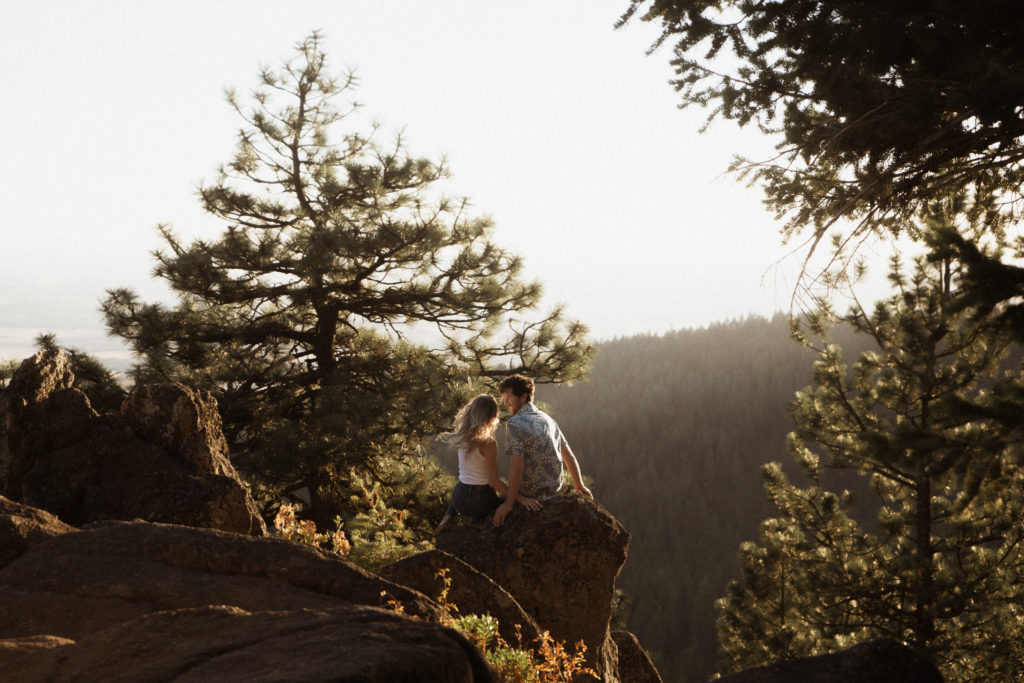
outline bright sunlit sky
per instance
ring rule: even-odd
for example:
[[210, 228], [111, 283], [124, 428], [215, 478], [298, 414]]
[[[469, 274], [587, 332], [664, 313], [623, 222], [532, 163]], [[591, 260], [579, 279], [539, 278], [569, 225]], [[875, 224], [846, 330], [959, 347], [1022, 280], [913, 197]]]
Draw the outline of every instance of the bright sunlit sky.
[[762, 158], [771, 151], [767, 140], [722, 121], [700, 135], [704, 111], [677, 109], [667, 49], [645, 56], [658, 30], [638, 21], [614, 31], [627, 0], [556, 0], [322, 1], [0, 0], [0, 236], [0, 358], [26, 355], [35, 333], [56, 330], [63, 341], [105, 355], [114, 346], [103, 338], [98, 302], [108, 288], [130, 286], [149, 299], [168, 298], [166, 287], [151, 278], [157, 223], [169, 223], [182, 237], [215, 236], [226, 227], [201, 213], [195, 188], [231, 156], [240, 121], [223, 97], [225, 86], [246, 92], [255, 86], [258, 67], [292, 57], [294, 44], [319, 29], [335, 69], [353, 68], [359, 78], [358, 99], [389, 135], [402, 130], [412, 154], [447, 158], [454, 177], [449, 187], [496, 221], [495, 242], [525, 257], [527, 276], [544, 282], [546, 306], [564, 302], [569, 316], [586, 322], [596, 340], [689, 327], [788, 308], [799, 263], [780, 242], [779, 225], [761, 205], [761, 193], [724, 174], [733, 153]]

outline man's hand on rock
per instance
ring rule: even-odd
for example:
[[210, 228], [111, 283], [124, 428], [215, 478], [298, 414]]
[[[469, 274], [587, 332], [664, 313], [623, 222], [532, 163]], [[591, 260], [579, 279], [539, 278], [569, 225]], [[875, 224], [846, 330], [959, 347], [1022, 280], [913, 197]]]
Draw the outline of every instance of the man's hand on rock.
[[493, 522], [495, 527], [502, 525], [505, 519], [514, 507], [514, 501], [506, 500], [494, 511]]
[[584, 485], [576, 490], [583, 494], [588, 498], [593, 499], [594, 497], [590, 489]]
[[521, 495], [517, 497], [517, 502], [532, 511], [537, 511], [541, 509], [542, 505], [538, 499], [527, 497]]

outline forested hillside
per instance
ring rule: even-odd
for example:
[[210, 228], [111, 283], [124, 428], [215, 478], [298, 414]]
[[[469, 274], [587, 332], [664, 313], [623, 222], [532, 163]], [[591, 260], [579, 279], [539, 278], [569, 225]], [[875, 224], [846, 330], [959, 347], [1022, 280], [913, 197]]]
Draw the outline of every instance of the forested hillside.
[[[736, 552], [742, 540], [756, 540], [758, 523], [770, 513], [762, 488], [760, 466], [775, 459], [791, 466], [784, 439], [793, 426], [786, 409], [796, 390], [809, 384], [815, 353], [792, 342], [787, 318], [780, 314], [769, 320], [756, 317], [658, 336], [642, 335], [601, 343], [589, 381], [569, 387], [539, 386], [537, 400], [550, 406], [577, 454], [596, 498], [622, 522], [633, 536], [628, 560], [618, 583], [631, 601], [628, 625], [654, 654], [665, 681], [703, 681], [715, 670], [716, 648], [713, 604], [737, 569]], [[853, 358], [852, 342], [839, 334], [837, 341], [850, 348], [845, 357]]]

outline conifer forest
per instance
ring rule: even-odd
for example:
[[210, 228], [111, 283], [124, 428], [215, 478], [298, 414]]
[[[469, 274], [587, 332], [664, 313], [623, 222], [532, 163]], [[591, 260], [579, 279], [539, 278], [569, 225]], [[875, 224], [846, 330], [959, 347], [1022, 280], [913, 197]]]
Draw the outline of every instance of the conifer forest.
[[759, 522], [770, 515], [759, 468], [769, 461], [791, 463], [786, 450], [786, 435], [793, 427], [786, 408], [796, 390], [810, 382], [812, 354], [791, 341], [787, 317], [780, 314], [770, 320], [756, 317], [662, 335], [642, 335], [601, 343], [589, 381], [568, 386], [540, 387], [537, 399], [549, 406], [582, 462], [596, 499], [608, 508], [632, 534], [630, 557], [619, 580], [626, 623], [649, 649], [665, 681], [701, 681], [717, 671], [715, 601], [723, 595], [728, 581], [738, 576], [737, 553], [741, 543], [756, 540]]

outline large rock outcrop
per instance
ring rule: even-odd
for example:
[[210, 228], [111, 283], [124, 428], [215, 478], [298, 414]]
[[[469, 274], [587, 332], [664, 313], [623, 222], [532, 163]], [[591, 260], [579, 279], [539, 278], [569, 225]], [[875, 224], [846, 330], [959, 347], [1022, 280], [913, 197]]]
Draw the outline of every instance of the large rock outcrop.
[[405, 558], [380, 570], [379, 575], [391, 581], [414, 589], [432, 598], [439, 597], [444, 589], [444, 584], [438, 573], [444, 570], [447, 574], [450, 584], [446, 600], [457, 608], [458, 615], [477, 614], [489, 614], [499, 621], [499, 634], [509, 645], [518, 646], [520, 636], [524, 646], [531, 645], [540, 635], [540, 630], [535, 622], [509, 593], [490, 578], [458, 558], [436, 549]]
[[629, 534], [603, 507], [579, 494], [548, 499], [540, 511], [533, 512], [517, 507], [501, 527], [495, 528], [489, 522], [465, 525], [442, 532], [436, 539], [436, 547], [461, 559], [488, 576], [509, 592], [540, 627], [570, 645], [582, 640], [586, 646], [588, 663], [603, 681], [618, 681], [618, 661], [617, 648], [609, 630], [615, 580], [626, 558]]
[[919, 654], [895, 640], [883, 639], [860, 644], [840, 652], [790, 661], [743, 671], [719, 678], [719, 683], [937, 683], [942, 683], [943, 679], [935, 666]]
[[344, 560], [309, 547], [274, 538], [260, 538], [205, 529], [140, 522], [106, 522], [57, 536], [29, 548], [0, 571], [0, 637], [11, 638], [45, 634], [77, 639], [86, 634], [157, 611], [222, 604], [236, 606], [248, 611], [332, 608], [340, 601], [386, 608], [392, 600], [403, 606], [407, 614], [429, 618], [438, 616], [436, 605], [419, 593], [376, 576]]
[[0, 669], [21, 683], [41, 683], [58, 680], [93, 681], [206, 681], [220, 683], [227, 681], [348, 681], [390, 683], [432, 681], [458, 683], [495, 682], [499, 680], [476, 649], [458, 633], [384, 611], [352, 606], [339, 606], [329, 609], [249, 612], [236, 607], [210, 606], [154, 613], [90, 635], [77, 642], [39, 642], [35, 648], [45, 653], [34, 661], [25, 657], [24, 642], [6, 658], [3, 650], [6, 641], [0, 640]]
[[[278, 539], [253, 537], [212, 530], [134, 521], [98, 523], [80, 530], [52, 528], [48, 540], [33, 539], [0, 572], [0, 671], [18, 681], [215, 680], [491, 681], [497, 678], [477, 650], [459, 634], [428, 622], [439, 614], [437, 605], [419, 593], [376, 576], [338, 557]], [[17, 521], [11, 527], [30, 530], [47, 515], [0, 499], [0, 508]]]
[[174, 384], [141, 387], [126, 399], [118, 415], [97, 415], [85, 395], [71, 386], [74, 380], [66, 354], [57, 350], [45, 350], [23, 362], [0, 397], [0, 466], [3, 472], [3, 493], [10, 499], [52, 512], [63, 521], [76, 526], [107, 519], [137, 519], [219, 529], [262, 536], [267, 530], [246, 487], [242, 484], [230, 462], [215, 401], [209, 393]]

